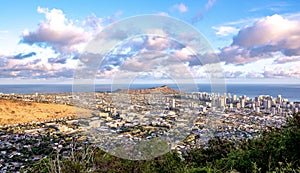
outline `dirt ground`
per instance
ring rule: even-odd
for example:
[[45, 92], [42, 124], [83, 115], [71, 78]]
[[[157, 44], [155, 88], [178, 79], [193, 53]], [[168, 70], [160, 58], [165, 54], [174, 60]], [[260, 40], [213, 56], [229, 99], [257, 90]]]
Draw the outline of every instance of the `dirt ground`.
[[0, 98], [0, 125], [10, 124], [14, 124], [30, 122], [34, 121], [36, 122], [46, 120], [52, 120], [57, 118], [68, 117], [77, 117], [78, 110], [79, 111], [84, 111], [79, 109], [72, 106], [55, 104], [51, 104], [39, 103], [29, 102], [10, 100], [1, 100]]

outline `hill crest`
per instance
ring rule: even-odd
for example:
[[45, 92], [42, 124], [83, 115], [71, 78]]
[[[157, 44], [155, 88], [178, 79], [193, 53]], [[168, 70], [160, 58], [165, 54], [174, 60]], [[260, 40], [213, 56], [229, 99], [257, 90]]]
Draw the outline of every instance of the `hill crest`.
[[151, 88], [139, 89], [130, 90], [122, 89], [116, 90], [115, 92], [125, 93], [132, 94], [144, 94], [159, 93], [172, 94], [179, 93], [178, 91], [174, 89], [167, 86], [168, 85], [163, 85], [163, 86]]

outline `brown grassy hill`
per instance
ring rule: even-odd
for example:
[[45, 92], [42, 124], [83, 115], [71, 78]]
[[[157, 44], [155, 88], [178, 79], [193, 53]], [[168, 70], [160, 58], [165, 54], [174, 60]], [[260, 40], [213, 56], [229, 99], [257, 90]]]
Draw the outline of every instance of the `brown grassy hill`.
[[117, 92], [119, 92], [131, 94], [144, 94], [159, 93], [163, 93], [165, 94], [170, 93], [172, 94], [179, 93], [178, 91], [165, 85], [164, 86], [153, 88], [142, 89], [130, 90], [126, 91], [128, 90], [117, 90]]
[[0, 98], [0, 125], [11, 124], [23, 123], [35, 121], [35, 122], [45, 120], [51, 120], [59, 118], [68, 117], [73, 117], [77, 116], [76, 112], [79, 110], [74, 107], [65, 105], [53, 104], [37, 103], [33, 102], [29, 102], [10, 100], [1, 100]]

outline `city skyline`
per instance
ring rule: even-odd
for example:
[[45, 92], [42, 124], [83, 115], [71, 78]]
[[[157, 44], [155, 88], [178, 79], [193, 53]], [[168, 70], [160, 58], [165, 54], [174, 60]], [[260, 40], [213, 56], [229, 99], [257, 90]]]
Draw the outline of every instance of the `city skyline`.
[[[300, 47], [298, 43], [300, 35], [300, 21], [299, 2], [291, 1], [261, 1], [241, 2], [218, 0], [207, 0], [196, 2], [190, 1], [158, 2], [160, 1], [146, 2], [131, 1], [127, 2], [112, 1], [108, 2], [93, 2], [83, 5], [78, 1], [71, 3], [67, 1], [27, 1], [2, 2], [0, 32], [0, 72], [1, 84], [12, 83], [66, 83], [72, 83], [73, 73], [80, 54], [91, 39], [109, 24], [133, 16], [151, 14], [174, 17], [190, 25], [196, 29], [205, 37], [220, 60], [226, 82], [233, 83], [300, 83]], [[182, 59], [182, 63], [191, 71], [197, 83], [208, 82], [205, 69], [205, 65], [192, 65], [192, 55], [183, 47], [179, 47], [174, 51], [176, 56]], [[114, 70], [120, 67], [119, 62], [114, 67], [104, 68], [99, 77], [99, 81], [108, 83]], [[142, 41], [158, 49], [163, 40], [146, 38]], [[131, 44], [131, 49], [122, 49], [127, 53], [143, 48], [138, 45]]]

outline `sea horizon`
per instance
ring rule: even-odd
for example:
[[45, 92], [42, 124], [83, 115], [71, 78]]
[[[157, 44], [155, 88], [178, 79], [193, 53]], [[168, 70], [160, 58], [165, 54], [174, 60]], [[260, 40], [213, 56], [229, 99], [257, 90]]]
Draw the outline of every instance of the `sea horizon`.
[[[240, 96], [245, 95], [248, 97], [253, 98], [260, 95], [269, 95], [273, 97], [280, 95], [284, 98], [290, 101], [295, 101], [300, 102], [300, 88], [300, 84], [225, 84], [224, 87], [226, 93], [230, 93], [231, 95], [235, 95]], [[45, 93], [71, 93], [73, 90], [73, 84], [0, 84], [0, 93], [7, 94], [15, 93], [16, 94], [22, 94]], [[112, 88], [111, 84], [97, 84], [94, 86], [96, 92], [100, 92], [113, 91], [117, 89], [143, 89], [148, 88], [159, 87], [165, 85], [169, 86], [169, 87], [174, 89], [178, 89], [178, 86], [175, 84], [169, 84], [164, 83], [160, 84], [133, 84], [128, 87], [128, 85], [124, 85], [118, 84]], [[212, 84], [201, 84], [197, 84], [197, 92], [203, 92], [212, 93]]]

